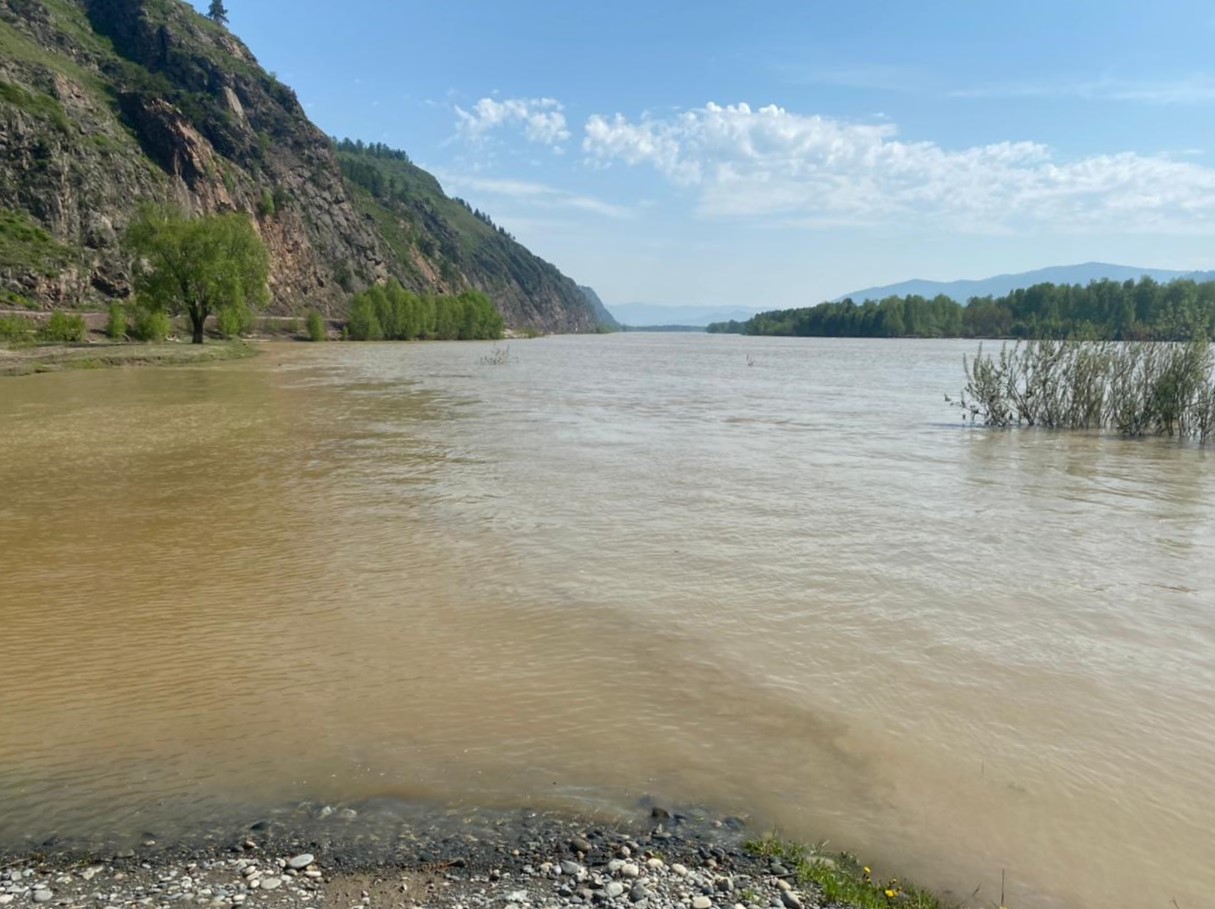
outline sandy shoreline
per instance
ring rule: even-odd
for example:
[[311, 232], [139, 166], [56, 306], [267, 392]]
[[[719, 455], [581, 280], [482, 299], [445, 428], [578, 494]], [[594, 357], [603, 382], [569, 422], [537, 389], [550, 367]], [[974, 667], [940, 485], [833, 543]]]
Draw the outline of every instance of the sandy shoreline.
[[242, 341], [212, 341], [202, 345], [170, 342], [149, 344], [100, 342], [75, 345], [45, 345], [12, 348], [0, 347], [0, 376], [16, 376], [72, 369], [91, 369], [134, 366], [177, 366], [238, 359], [257, 355], [257, 347]]

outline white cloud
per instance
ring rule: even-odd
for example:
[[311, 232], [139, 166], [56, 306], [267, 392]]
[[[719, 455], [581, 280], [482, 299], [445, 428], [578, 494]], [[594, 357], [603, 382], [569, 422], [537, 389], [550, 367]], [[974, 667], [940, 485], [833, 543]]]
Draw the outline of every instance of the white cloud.
[[470, 112], [456, 105], [458, 133], [468, 139], [479, 140], [498, 128], [520, 128], [529, 142], [555, 147], [570, 138], [563, 107], [557, 100], [549, 98], [497, 100], [487, 97], [479, 100]]
[[580, 210], [607, 217], [621, 219], [634, 217], [635, 213], [632, 209], [594, 198], [569, 192], [537, 182], [509, 179], [476, 177], [435, 171], [444, 187], [462, 192], [480, 192], [524, 201], [542, 208], [562, 208]]
[[1215, 101], [1215, 75], [1196, 73], [1182, 78], [1167, 80], [1133, 80], [1106, 78], [1076, 81], [1031, 81], [992, 83], [947, 92], [948, 97], [981, 99], [998, 98], [1065, 98], [1096, 101], [1117, 101], [1172, 105], [1185, 104], [1205, 104]]
[[1012, 141], [950, 150], [931, 142], [902, 142], [893, 123], [867, 124], [794, 113], [774, 105], [752, 110], [747, 104], [720, 106], [713, 103], [666, 119], [592, 116], [587, 122], [582, 147], [589, 160], [604, 167], [616, 163], [651, 166], [673, 183], [697, 192], [699, 213], [709, 217], [780, 217], [789, 223], [919, 225], [926, 222], [971, 231], [997, 232], [1045, 224], [1062, 231], [1088, 229], [1215, 231], [1215, 169], [1165, 156], [1124, 152], [1060, 161], [1045, 144]]

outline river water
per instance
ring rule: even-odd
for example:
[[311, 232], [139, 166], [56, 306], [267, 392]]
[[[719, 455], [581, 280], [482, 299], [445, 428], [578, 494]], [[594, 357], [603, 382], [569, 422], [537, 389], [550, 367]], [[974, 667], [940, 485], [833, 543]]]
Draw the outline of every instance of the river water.
[[1215, 878], [1215, 452], [1106, 436], [966, 428], [942, 398], [959, 387], [965, 342], [822, 340], [638, 334], [514, 341], [509, 364], [485, 365], [486, 344], [272, 345], [256, 360], [200, 368], [57, 373], [0, 382], [0, 846], [150, 830], [167, 839], [233, 810], [246, 816], [303, 798], [339, 804], [386, 798], [472, 806], [532, 805], [596, 812], [631, 809], [641, 796], [748, 816], [755, 827], [862, 853], [880, 876], [898, 873], [992, 906], [1006, 873], [1009, 909], [1212, 906]]

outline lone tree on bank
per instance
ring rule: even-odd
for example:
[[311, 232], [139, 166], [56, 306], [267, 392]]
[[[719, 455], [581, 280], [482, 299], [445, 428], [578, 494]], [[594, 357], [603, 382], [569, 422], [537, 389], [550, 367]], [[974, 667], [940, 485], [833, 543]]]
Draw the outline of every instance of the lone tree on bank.
[[191, 321], [193, 344], [204, 342], [204, 324], [209, 315], [229, 308], [254, 310], [268, 302], [269, 256], [249, 217], [239, 213], [220, 214], [191, 219], [177, 209], [155, 207], [146, 209], [127, 231], [127, 245], [134, 255], [134, 286], [141, 305], [175, 314], [185, 313]]
[[207, 15], [211, 19], [218, 24], [227, 26], [228, 22], [228, 12], [222, 0], [211, 0]]

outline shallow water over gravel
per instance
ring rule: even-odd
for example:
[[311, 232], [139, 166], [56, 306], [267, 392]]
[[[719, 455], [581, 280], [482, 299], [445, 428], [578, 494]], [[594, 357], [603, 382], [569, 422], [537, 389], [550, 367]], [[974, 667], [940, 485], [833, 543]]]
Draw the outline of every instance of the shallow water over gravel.
[[175, 836], [306, 800], [335, 806], [393, 802], [510, 809], [521, 804], [607, 814], [631, 811], [641, 796], [754, 816], [754, 824], [860, 851], [887, 870], [994, 901], [1005, 868], [1009, 907], [1202, 907], [1215, 889], [1215, 452], [1108, 437], [963, 429], [941, 395], [957, 391], [966, 343], [619, 335], [512, 342], [509, 365], [481, 365], [488, 345], [273, 345], [257, 360], [202, 368], [69, 373], [3, 380], [0, 393], [0, 848], [59, 837]]

